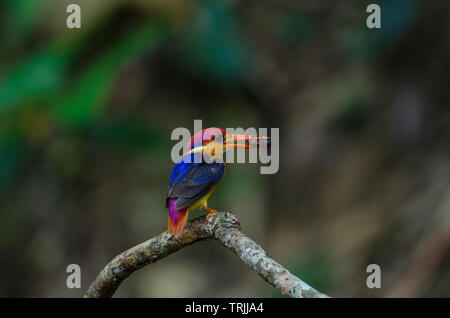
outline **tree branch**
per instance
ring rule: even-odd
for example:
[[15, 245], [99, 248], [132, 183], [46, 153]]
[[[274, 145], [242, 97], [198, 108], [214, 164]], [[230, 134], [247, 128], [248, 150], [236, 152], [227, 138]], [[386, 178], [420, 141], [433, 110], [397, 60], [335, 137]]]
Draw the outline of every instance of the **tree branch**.
[[122, 253], [113, 259], [98, 275], [83, 297], [99, 298], [104, 297], [111, 297], [125, 278], [135, 271], [146, 265], [153, 263], [188, 245], [201, 240], [210, 239], [216, 239], [229, 248], [246, 264], [261, 276], [267, 282], [280, 290], [283, 295], [298, 298], [320, 298], [328, 296], [319, 292], [292, 274], [281, 265], [271, 258], [267, 254], [260, 246], [240, 231], [240, 225], [235, 215], [230, 212], [220, 212], [212, 215], [207, 222], [204, 216], [195, 219], [189, 222], [181, 233], [175, 236], [165, 232]]

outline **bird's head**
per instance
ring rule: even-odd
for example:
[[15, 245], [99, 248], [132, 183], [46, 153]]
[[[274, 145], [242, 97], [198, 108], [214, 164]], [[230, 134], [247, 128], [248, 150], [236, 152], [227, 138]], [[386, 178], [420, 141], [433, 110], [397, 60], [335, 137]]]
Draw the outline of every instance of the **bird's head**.
[[211, 127], [196, 133], [187, 145], [185, 149], [185, 154], [194, 153], [204, 153], [210, 156], [215, 157], [219, 156], [224, 152], [230, 149], [243, 149], [258, 148], [263, 144], [267, 146], [270, 145], [270, 137], [262, 137], [240, 134], [230, 134], [224, 128]]

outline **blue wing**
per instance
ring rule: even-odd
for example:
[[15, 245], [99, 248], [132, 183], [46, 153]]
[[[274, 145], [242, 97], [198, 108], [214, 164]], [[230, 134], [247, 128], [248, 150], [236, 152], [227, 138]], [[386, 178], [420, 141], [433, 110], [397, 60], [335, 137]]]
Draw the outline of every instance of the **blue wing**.
[[[178, 209], [182, 209], [187, 207], [194, 203], [209, 192], [213, 187], [219, 183], [225, 172], [225, 164], [222, 162], [218, 162], [208, 163], [203, 160], [202, 154], [194, 154], [183, 157], [180, 162], [175, 165], [170, 178], [170, 184], [168, 188], [166, 203], [172, 198], [178, 198], [175, 208]], [[202, 162], [195, 162], [194, 159], [197, 159]], [[188, 157], [191, 162], [187, 162]]]

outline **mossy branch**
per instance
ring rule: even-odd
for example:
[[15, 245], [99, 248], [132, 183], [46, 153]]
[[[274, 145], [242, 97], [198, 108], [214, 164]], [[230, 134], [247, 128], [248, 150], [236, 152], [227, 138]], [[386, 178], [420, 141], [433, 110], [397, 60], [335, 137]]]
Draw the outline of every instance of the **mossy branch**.
[[197, 241], [208, 239], [216, 239], [235, 253], [240, 259], [257, 273], [266, 281], [278, 289], [284, 295], [296, 298], [322, 298], [328, 296], [319, 292], [292, 274], [280, 264], [268, 256], [262, 248], [247, 236], [240, 231], [240, 225], [235, 215], [230, 212], [219, 212], [212, 215], [208, 220], [203, 216], [188, 222], [183, 231], [175, 236], [165, 232], [122, 253], [113, 259], [98, 275], [87, 291], [84, 296], [92, 298], [111, 297], [125, 278], [142, 267], [157, 261], [182, 248]]

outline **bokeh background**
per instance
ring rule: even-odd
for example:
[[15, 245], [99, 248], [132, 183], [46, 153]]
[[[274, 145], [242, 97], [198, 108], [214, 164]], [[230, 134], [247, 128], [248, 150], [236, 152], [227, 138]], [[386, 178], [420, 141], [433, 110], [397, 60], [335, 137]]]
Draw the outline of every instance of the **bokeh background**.
[[[178, 126], [193, 129], [193, 119], [203, 119], [203, 126], [280, 128], [280, 171], [274, 175], [260, 175], [258, 164], [233, 164], [228, 167], [226, 176], [209, 203], [216, 209], [231, 210], [239, 216], [243, 230], [264, 247], [270, 255], [320, 291], [339, 297], [450, 296], [450, 76], [450, 1], [403, 0], [367, 1], [267, 0], [249, 1], [126, 0], [4, 0], [0, 1], [0, 231], [0, 297], [80, 297], [105, 264], [122, 251], [167, 229], [165, 198], [171, 168], [171, 131]], [[133, 274], [118, 290], [116, 297], [280, 297], [279, 293], [216, 241], [199, 242]], [[382, 30], [368, 30], [366, 7], [370, 2], [382, 5]], [[82, 270], [82, 289], [66, 288], [66, 265], [79, 264]], [[82, 10], [82, 29], [66, 28], [67, 4], [78, 3]], [[367, 264], [380, 264], [383, 284], [379, 290], [366, 288]]]

